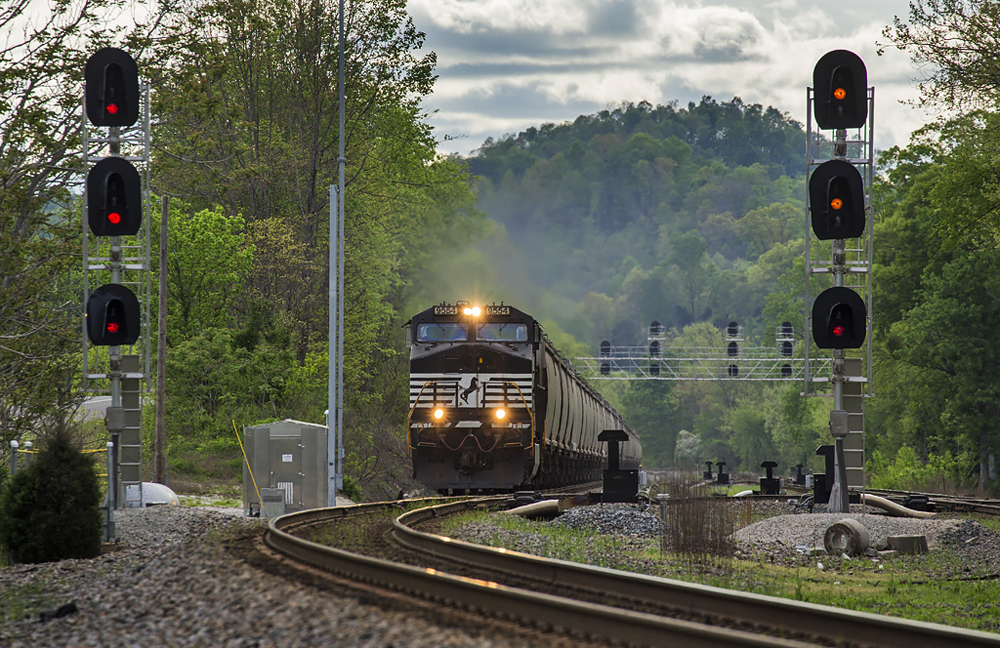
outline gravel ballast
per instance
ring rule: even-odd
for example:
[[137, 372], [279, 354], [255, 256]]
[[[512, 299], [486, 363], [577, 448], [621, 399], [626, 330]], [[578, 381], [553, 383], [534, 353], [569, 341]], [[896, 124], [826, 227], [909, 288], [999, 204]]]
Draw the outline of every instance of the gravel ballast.
[[[552, 640], [533, 642], [530, 637], [489, 635], [472, 627], [448, 627], [397, 605], [384, 609], [262, 571], [241, 561], [226, 550], [222, 538], [262, 524], [259, 520], [245, 519], [239, 509], [220, 510], [176, 507], [119, 510], [116, 521], [120, 548], [99, 558], [33, 565], [17, 565], [0, 569], [0, 645], [12, 648], [67, 646], [122, 647], [148, 646], [169, 647], [255, 648], [312, 646], [390, 648], [423, 647], [498, 648], [502, 646], [553, 646]], [[52, 618], [62, 608], [65, 612], [72, 603], [77, 610], [58, 618]]]

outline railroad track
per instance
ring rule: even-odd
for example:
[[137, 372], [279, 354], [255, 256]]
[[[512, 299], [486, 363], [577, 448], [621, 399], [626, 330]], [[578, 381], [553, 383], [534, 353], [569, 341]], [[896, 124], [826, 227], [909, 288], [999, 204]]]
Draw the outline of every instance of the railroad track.
[[908, 496], [926, 496], [929, 501], [934, 503], [938, 511], [945, 511], [968, 512], [996, 517], [1000, 515], [1000, 500], [972, 497], [935, 494], [895, 490], [873, 489], [867, 489], [867, 492], [899, 503]]
[[[420, 531], [414, 528], [437, 518], [472, 509], [496, 506], [503, 497], [489, 497], [424, 507], [393, 518], [390, 534], [397, 544], [428, 559], [425, 563], [403, 564], [319, 544], [299, 537], [308, 529], [355, 516], [370, 515], [392, 505], [381, 504], [313, 510], [281, 516], [270, 523], [263, 542], [282, 555], [340, 576], [453, 606], [601, 640], [623, 641], [635, 646], [756, 647], [855, 646], [945, 648], [1000, 647], [1000, 635], [869, 614], [705, 586], [538, 557], [471, 544]], [[480, 576], [455, 575], [471, 565]], [[448, 571], [427, 564], [455, 566]], [[517, 586], [506, 585], [512, 577]]]

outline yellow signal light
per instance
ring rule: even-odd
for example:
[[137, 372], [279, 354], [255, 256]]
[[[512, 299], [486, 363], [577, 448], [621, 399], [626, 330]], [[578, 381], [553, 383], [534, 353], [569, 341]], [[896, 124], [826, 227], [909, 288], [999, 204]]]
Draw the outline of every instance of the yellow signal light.
[[834, 90], [833, 95], [837, 100], [841, 100], [845, 99], [847, 93], [845, 89], [841, 87], [839, 87]]
[[839, 210], [844, 206], [844, 201], [840, 198], [833, 198], [830, 203], [830, 206], [835, 210]]

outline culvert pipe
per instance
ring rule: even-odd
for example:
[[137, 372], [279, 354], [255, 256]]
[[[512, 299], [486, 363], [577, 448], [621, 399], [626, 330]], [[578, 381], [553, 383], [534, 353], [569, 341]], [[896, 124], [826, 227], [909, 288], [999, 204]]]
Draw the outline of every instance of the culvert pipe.
[[845, 518], [831, 525], [824, 534], [824, 544], [827, 554], [834, 556], [845, 554], [849, 556], [861, 555], [869, 548], [870, 538], [867, 529], [858, 521], [852, 518]]

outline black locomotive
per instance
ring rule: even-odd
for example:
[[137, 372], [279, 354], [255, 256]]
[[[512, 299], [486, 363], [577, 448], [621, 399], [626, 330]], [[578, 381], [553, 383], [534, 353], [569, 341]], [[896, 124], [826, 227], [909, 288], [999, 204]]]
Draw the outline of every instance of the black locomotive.
[[554, 488], [600, 480], [607, 463], [608, 446], [597, 439], [602, 430], [624, 430], [629, 438], [620, 447], [621, 469], [637, 469], [642, 455], [639, 438], [597, 391], [586, 383], [543, 335], [540, 325], [529, 315], [504, 303], [481, 306], [460, 302], [433, 306], [413, 316], [407, 324], [407, 341], [410, 348], [410, 406], [408, 420], [408, 442], [414, 477], [427, 486], [442, 493], [489, 492]]

